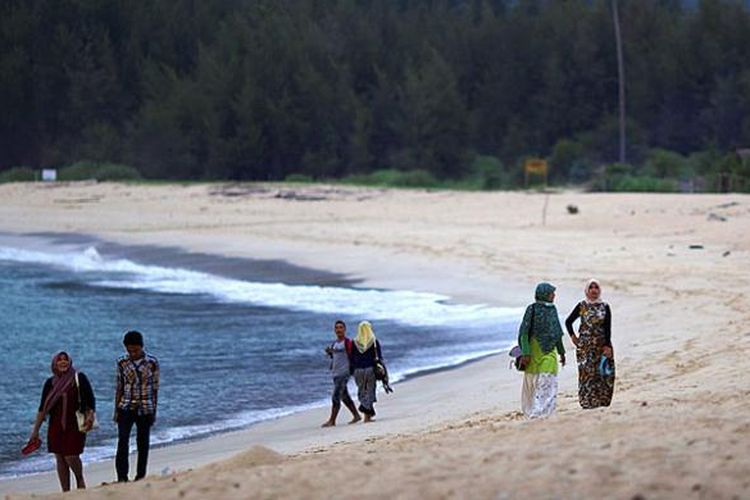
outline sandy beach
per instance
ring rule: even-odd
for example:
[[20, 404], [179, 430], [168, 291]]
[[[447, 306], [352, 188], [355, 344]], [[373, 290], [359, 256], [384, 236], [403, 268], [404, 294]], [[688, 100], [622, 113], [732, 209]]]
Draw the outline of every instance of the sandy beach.
[[[582, 298], [585, 279], [597, 276], [613, 312], [613, 341], [619, 370], [612, 407], [583, 412], [577, 404], [575, 362], [561, 371], [557, 416], [541, 421], [524, 421], [519, 412], [521, 375], [508, 369], [508, 356], [500, 355], [398, 384], [395, 395], [382, 397], [374, 424], [319, 429], [328, 409], [312, 410], [234, 432], [153, 451], [149, 478], [136, 484], [95, 486], [113, 479], [113, 463], [93, 464], [85, 470], [90, 489], [63, 498], [333, 498], [648, 498], [750, 498], [750, 358], [750, 195], [700, 195], [410, 191], [328, 186], [248, 184], [133, 185], [129, 184], [0, 184], [0, 231], [15, 233], [51, 232], [88, 234], [116, 243], [170, 246], [217, 255], [285, 260], [296, 265], [346, 274], [368, 286], [443, 293], [460, 302], [522, 306], [532, 301], [534, 284], [545, 279], [558, 285], [557, 306], [563, 316]], [[0, 494], [14, 499], [45, 492], [60, 497], [53, 473], [0, 481]], [[575, 357], [566, 337], [570, 362]]]

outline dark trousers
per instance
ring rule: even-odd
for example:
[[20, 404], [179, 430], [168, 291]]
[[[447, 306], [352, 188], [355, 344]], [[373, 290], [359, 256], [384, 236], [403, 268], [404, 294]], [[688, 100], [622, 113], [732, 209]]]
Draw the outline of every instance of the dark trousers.
[[137, 433], [136, 438], [138, 454], [136, 480], [143, 478], [146, 474], [150, 440], [150, 429], [153, 422], [153, 416], [149, 415], [138, 415], [136, 411], [128, 410], [118, 410], [118, 438], [117, 451], [115, 463], [118, 481], [127, 481], [129, 470], [129, 443], [131, 431], [134, 424], [136, 425]]

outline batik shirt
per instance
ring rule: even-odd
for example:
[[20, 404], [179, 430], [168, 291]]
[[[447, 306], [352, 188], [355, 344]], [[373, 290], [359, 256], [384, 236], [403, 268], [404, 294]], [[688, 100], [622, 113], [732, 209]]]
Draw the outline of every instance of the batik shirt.
[[138, 415], [150, 415], [156, 412], [154, 396], [159, 387], [159, 364], [157, 358], [145, 352], [143, 357], [137, 360], [133, 360], [127, 355], [123, 356], [117, 360], [116, 372], [116, 394], [122, 395], [118, 405], [118, 409], [136, 411]]

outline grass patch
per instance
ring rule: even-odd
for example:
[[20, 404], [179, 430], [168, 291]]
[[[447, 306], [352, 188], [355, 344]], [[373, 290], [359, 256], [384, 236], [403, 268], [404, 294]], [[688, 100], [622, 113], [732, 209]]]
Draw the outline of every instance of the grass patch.
[[429, 188], [440, 187], [440, 184], [432, 174], [425, 170], [416, 170], [402, 171], [394, 169], [381, 169], [368, 174], [346, 176], [341, 181], [342, 183], [370, 186], [413, 188]]
[[13, 167], [0, 173], [0, 183], [22, 182], [36, 181], [36, 174], [34, 170], [29, 167], [25, 167]]

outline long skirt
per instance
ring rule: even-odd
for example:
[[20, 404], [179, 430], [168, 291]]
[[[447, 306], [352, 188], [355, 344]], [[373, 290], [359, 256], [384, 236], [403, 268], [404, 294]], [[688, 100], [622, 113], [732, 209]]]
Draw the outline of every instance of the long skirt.
[[576, 352], [579, 380], [579, 404], [584, 409], [590, 409], [610, 405], [613, 394], [615, 378], [615, 366], [614, 359], [609, 359], [610, 374], [600, 373], [600, 367], [604, 342], [603, 336], [594, 334], [581, 334]]
[[62, 397], [50, 411], [47, 438], [48, 452], [67, 456], [74, 456], [82, 454], [85, 446], [86, 434], [82, 433], [78, 430], [77, 421], [74, 408], [77, 396], [75, 385], [71, 383], [71, 388], [68, 393], [68, 411], [66, 416], [65, 429], [63, 429], [63, 408]]
[[356, 369], [354, 372], [354, 377], [358, 390], [359, 410], [367, 415], [373, 416], [375, 415], [374, 404], [377, 401], [376, 396], [376, 381], [373, 367], [372, 368]]
[[540, 418], [550, 416], [555, 412], [558, 387], [557, 375], [549, 373], [525, 373], [524, 378], [522, 392], [522, 408], [524, 415], [528, 418]]

